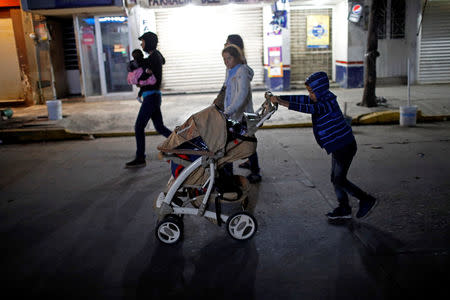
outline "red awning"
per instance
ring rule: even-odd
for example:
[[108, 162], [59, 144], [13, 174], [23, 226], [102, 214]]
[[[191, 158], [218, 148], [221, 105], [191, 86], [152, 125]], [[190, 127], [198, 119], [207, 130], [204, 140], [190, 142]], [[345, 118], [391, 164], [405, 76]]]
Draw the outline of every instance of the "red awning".
[[20, 5], [20, 0], [2, 0], [4, 1], [0, 1], [0, 7], [19, 7]]

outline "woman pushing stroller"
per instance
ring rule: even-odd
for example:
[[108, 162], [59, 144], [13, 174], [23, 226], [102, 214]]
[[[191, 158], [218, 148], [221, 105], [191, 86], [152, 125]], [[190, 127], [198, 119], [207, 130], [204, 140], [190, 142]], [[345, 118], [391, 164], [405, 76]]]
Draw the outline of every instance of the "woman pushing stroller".
[[[245, 57], [240, 47], [227, 41], [226, 46], [222, 51], [222, 55], [227, 71], [223, 90], [222, 91], [224, 99], [223, 104], [224, 112], [227, 117], [237, 122], [241, 121], [244, 114], [244, 112], [250, 113], [254, 112], [253, 107], [251, 85], [251, 81], [253, 78], [254, 72], [246, 63]], [[256, 183], [261, 181], [261, 177], [259, 173], [259, 166], [256, 152], [249, 158], [251, 174], [246, 178], [252, 183]], [[232, 173], [232, 166], [230, 163], [226, 168], [231, 175]]]

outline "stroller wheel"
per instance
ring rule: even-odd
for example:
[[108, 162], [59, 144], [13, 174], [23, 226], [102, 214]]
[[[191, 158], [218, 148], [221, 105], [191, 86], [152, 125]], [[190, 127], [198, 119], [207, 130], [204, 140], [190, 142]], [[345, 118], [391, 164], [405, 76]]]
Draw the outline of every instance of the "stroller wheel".
[[247, 212], [239, 212], [234, 214], [228, 218], [226, 224], [226, 228], [228, 233], [233, 239], [240, 240], [247, 240], [251, 238], [255, 234], [257, 230], [257, 224], [256, 220], [253, 215]]
[[167, 215], [157, 226], [155, 234], [159, 241], [166, 244], [174, 244], [178, 242], [182, 238], [183, 234], [183, 223], [180, 217], [173, 215]]

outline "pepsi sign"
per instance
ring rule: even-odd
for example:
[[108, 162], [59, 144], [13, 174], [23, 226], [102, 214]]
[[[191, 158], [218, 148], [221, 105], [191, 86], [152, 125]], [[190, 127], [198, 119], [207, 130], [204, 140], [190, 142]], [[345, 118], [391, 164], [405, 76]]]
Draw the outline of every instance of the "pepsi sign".
[[361, 4], [357, 3], [355, 4], [353, 4], [351, 11], [349, 15], [348, 20], [355, 23], [359, 22], [360, 18], [361, 17], [363, 8]]

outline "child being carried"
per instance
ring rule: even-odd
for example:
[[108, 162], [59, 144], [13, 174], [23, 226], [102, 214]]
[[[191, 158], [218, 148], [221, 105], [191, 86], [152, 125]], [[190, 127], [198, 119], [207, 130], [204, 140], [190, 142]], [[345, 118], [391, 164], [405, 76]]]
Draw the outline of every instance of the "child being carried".
[[[139, 87], [147, 85], [154, 85], [156, 82], [156, 77], [154, 76], [152, 71], [148, 68], [144, 70], [143, 66], [144, 57], [143, 52], [139, 49], [135, 49], [132, 53], [134, 60], [129, 61], [127, 68], [128, 72], [127, 79], [128, 84], [132, 85], [136, 85]], [[139, 91], [137, 98], [139, 102], [142, 102], [141, 98], [142, 94], [142, 91]]]

